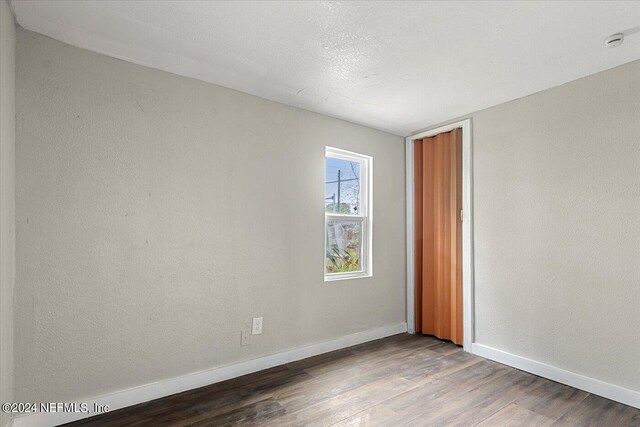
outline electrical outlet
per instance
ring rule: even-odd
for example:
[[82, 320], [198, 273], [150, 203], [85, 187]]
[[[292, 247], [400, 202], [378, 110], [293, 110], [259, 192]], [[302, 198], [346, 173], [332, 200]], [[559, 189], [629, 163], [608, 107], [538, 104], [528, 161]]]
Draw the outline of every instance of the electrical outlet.
[[248, 346], [249, 344], [250, 331], [248, 329], [244, 329], [242, 330], [241, 331], [241, 346]]
[[255, 335], [262, 334], [263, 321], [263, 317], [259, 317], [257, 318], [253, 318], [252, 325], [252, 335]]

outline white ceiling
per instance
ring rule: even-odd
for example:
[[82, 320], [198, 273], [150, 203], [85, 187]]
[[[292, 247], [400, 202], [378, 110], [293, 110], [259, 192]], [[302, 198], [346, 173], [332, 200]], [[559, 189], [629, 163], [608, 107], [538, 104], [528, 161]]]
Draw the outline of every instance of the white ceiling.
[[[640, 58], [640, 2], [326, 2], [110, 1], [12, 1], [19, 25], [70, 44], [136, 63], [209, 82], [405, 136], [417, 130]], [[631, 30], [622, 47], [605, 49], [603, 38], [624, 30]]]

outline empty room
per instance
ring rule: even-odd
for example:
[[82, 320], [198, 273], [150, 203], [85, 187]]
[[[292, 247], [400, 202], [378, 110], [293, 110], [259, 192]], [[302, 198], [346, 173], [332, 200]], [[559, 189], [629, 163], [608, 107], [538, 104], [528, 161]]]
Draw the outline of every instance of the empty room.
[[636, 426], [640, 427], [640, 1], [358, 1], [0, 0], [0, 427], [99, 426]]

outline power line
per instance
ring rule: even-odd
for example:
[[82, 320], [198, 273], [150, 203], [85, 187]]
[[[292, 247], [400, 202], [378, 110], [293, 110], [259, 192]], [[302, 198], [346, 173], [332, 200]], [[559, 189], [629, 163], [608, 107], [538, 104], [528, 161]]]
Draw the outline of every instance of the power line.
[[358, 181], [358, 178], [354, 178], [350, 179], [342, 179], [334, 181], [325, 182], [325, 184], [339, 183], [343, 183], [349, 181]]

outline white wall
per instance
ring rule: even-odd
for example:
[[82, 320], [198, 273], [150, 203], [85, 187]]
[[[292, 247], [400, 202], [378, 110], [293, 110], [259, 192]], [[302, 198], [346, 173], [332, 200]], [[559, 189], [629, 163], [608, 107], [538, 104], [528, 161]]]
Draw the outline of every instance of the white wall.
[[[6, 1], [0, 0], [0, 402], [13, 402], [13, 314], [15, 263], [15, 98], [15, 62], [16, 30], [13, 16]], [[0, 425], [4, 426], [9, 422], [10, 416], [2, 412], [0, 416]]]
[[474, 114], [474, 196], [476, 341], [481, 344], [640, 392], [640, 60]]
[[[73, 47], [21, 29], [18, 35], [17, 154], [16, 400], [21, 401], [63, 401], [105, 393], [380, 327], [403, 323], [405, 318], [404, 149], [402, 138], [197, 81], [142, 67]], [[323, 192], [325, 144], [374, 156], [374, 278], [323, 283]], [[249, 327], [252, 316], [264, 316], [264, 335], [253, 337], [250, 347], [240, 347], [240, 329]]]

